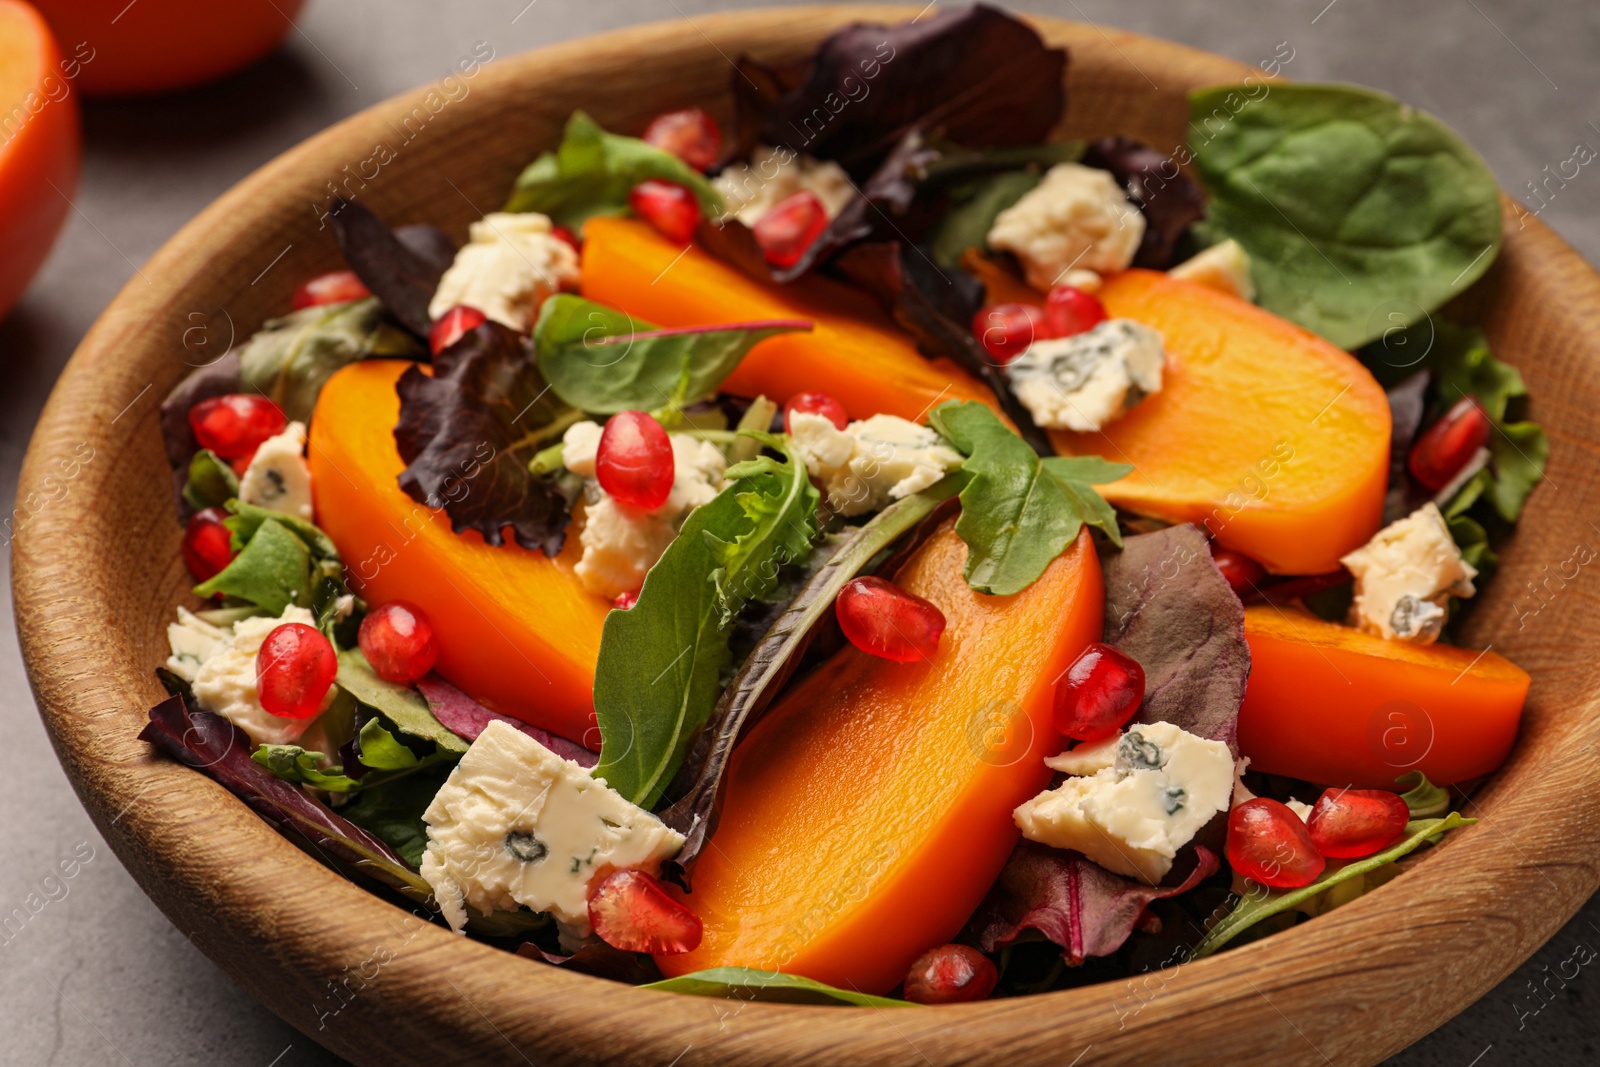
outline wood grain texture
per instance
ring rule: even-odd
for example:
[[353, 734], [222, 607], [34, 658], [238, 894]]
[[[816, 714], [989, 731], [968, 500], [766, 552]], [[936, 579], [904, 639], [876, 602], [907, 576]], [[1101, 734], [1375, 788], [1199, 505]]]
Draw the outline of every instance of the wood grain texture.
[[[643, 992], [535, 964], [417, 921], [305, 856], [217, 785], [151, 753], [134, 736], [160, 693], [150, 669], [164, 656], [164, 626], [187, 588], [156, 415], [159, 398], [179, 377], [284, 308], [298, 279], [338, 264], [334, 243], [318, 222], [332, 183], [344, 185], [391, 222], [435, 221], [462, 237], [469, 221], [501, 204], [513, 176], [580, 105], [609, 127], [631, 132], [661, 108], [713, 101], [726, 118], [727, 55], [795, 58], [842, 21], [909, 18], [917, 8], [817, 7], [717, 16], [632, 29], [489, 63], [407, 143], [396, 131], [425, 104], [427, 88], [375, 106], [283, 155], [217, 201], [156, 254], [98, 321], [63, 374], [38, 425], [22, 474], [13, 573], [18, 627], [32, 683], [55, 747], [86, 807], [127, 868], [175, 924], [243, 987], [305, 1033], [357, 1063], [773, 1063], [1066, 1064], [1088, 1048], [1083, 1064], [1373, 1064], [1463, 1009], [1545, 941], [1600, 883], [1595, 606], [1587, 584], [1552, 576], [1580, 543], [1595, 544], [1600, 506], [1600, 277], [1537, 220], [1508, 218], [1506, 249], [1490, 275], [1459, 301], [1459, 310], [1487, 327], [1498, 355], [1520, 366], [1553, 442], [1550, 469], [1465, 636], [1520, 662], [1536, 680], [1516, 753], [1468, 807], [1480, 825], [1453, 835], [1402, 878], [1346, 907], [1280, 935], [1149, 979], [987, 1004], [886, 1012], [724, 1002]], [[1241, 78], [1250, 67], [1132, 34], [1040, 19], [1041, 32], [1072, 49], [1065, 136], [1125, 132], [1167, 149], [1183, 141], [1187, 89]], [[379, 143], [396, 149], [393, 160], [358, 177]]]

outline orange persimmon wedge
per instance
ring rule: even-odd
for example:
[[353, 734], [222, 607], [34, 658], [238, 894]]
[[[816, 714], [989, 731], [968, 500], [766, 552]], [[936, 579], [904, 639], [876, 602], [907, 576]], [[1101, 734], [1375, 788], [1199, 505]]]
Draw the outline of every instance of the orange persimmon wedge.
[[585, 591], [572, 571], [578, 554], [576, 533], [569, 532], [565, 549], [555, 560], [511, 543], [490, 547], [476, 531], [453, 532], [447, 515], [416, 503], [396, 481], [404, 466], [392, 436], [400, 408], [394, 384], [411, 362], [371, 359], [347, 366], [330, 378], [319, 396], [310, 430], [308, 449], [317, 521], [339, 547], [351, 589], [374, 605], [402, 599], [420, 607], [432, 621], [439, 647], [436, 671], [482, 703], [562, 736], [598, 747], [592, 704], [592, 681], [608, 602]]
[[78, 176], [80, 156], [80, 118], [74, 86], [67, 77], [60, 49], [42, 17], [29, 5], [11, 0], [0, 0], [0, 318], [10, 309], [44, 261], [69, 212]]
[[853, 419], [886, 412], [919, 422], [933, 406], [945, 400], [975, 399], [993, 405], [989, 389], [948, 360], [926, 360], [872, 298], [859, 290], [819, 277], [808, 277], [783, 286], [761, 282], [693, 245], [685, 248], [670, 242], [644, 223], [624, 218], [594, 217], [584, 224], [581, 295], [663, 327], [687, 327], [776, 318], [802, 318], [814, 322], [814, 330], [768, 338], [754, 347], [724, 384], [724, 391], [745, 396], [765, 395], [781, 404], [796, 393], [821, 390], [838, 398]]
[[1436, 784], [1451, 784], [1493, 771], [1504, 761], [1514, 742], [1531, 678], [1524, 670], [1495, 653], [1443, 645], [1419, 646], [1388, 640], [1322, 620], [1301, 609], [1247, 606], [1244, 621], [1253, 664], [1238, 724], [1240, 754], [1251, 758], [1253, 769], [1333, 786], [1392, 789], [1399, 774], [1418, 769]]
[[704, 939], [694, 952], [656, 958], [667, 975], [732, 965], [778, 970], [869, 993], [885, 993], [901, 981], [916, 955], [955, 936], [992, 884], [1019, 837], [1011, 811], [1046, 786], [1051, 775], [1041, 760], [1060, 748], [1051, 713], [1054, 682], [1086, 644], [1101, 635], [1103, 588], [1099, 565], [1087, 532], [1030, 587], [1009, 598], [973, 593], [962, 577], [966, 548], [948, 524], [917, 551], [895, 578], [900, 586], [937, 604], [948, 623], [932, 661], [902, 665], [846, 648], [793, 688], [733, 752], [721, 820], [693, 872], [693, 893], [680, 896], [704, 922]]

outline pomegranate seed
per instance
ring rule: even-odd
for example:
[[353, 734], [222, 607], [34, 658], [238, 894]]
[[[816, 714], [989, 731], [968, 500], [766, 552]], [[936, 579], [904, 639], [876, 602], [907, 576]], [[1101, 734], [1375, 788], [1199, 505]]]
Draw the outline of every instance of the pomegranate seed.
[[200, 401], [189, 410], [188, 419], [198, 444], [224, 459], [230, 460], [248, 457], [266, 440], [282, 432], [288, 423], [286, 417], [276, 404], [262, 396], [251, 394], [230, 394]]
[[639, 597], [639, 590], [633, 590], [622, 593], [615, 597], [613, 601], [613, 609], [618, 610], [629, 610], [635, 606]]
[[702, 217], [700, 205], [693, 192], [681, 185], [650, 178], [634, 187], [629, 196], [629, 202], [633, 211], [664, 236], [677, 243], [689, 243]]
[[434, 664], [438, 651], [431, 622], [420, 609], [404, 601], [394, 601], [372, 610], [361, 622], [358, 632], [359, 647], [377, 674], [388, 681], [408, 684], [427, 674]]
[[808, 190], [802, 190], [782, 200], [763, 215], [753, 228], [753, 233], [764, 254], [767, 263], [778, 268], [788, 268], [796, 265], [829, 224], [826, 208], [818, 197]]
[[432, 324], [429, 333], [430, 350], [436, 356], [486, 321], [486, 315], [478, 309], [464, 305], [458, 305], [451, 308]]
[[576, 252], [581, 253], [581, 239], [573, 230], [562, 226], [553, 226], [551, 232], [552, 236], [566, 244]]
[[642, 139], [651, 145], [678, 157], [696, 170], [704, 171], [716, 164], [721, 152], [722, 136], [719, 126], [713, 117], [701, 108], [693, 107], [663, 113], [654, 118], [646, 128]]
[[287, 623], [274, 628], [261, 644], [257, 657], [256, 670], [258, 695], [262, 708], [274, 716], [293, 719], [308, 719], [317, 715], [338, 671], [337, 654], [328, 639], [315, 628], [301, 623]]
[[1028, 348], [1036, 338], [1044, 339], [1047, 335], [1044, 311], [1032, 305], [1010, 303], [982, 307], [973, 318], [972, 332], [990, 355], [1001, 364], [1008, 363]]
[[1254, 798], [1234, 807], [1229, 815], [1226, 854], [1229, 862], [1237, 873], [1272, 888], [1294, 888], [1304, 886], [1315, 880], [1325, 868], [1325, 859], [1318, 851], [1304, 822], [1284, 804], [1267, 798]]
[[947, 944], [928, 950], [911, 965], [904, 983], [904, 998], [915, 1003], [926, 1004], [962, 1003], [982, 1000], [988, 997], [998, 983], [998, 972], [993, 962], [975, 948], [958, 944]]
[[794, 413], [810, 413], [824, 416], [839, 430], [844, 430], [848, 424], [848, 415], [842, 403], [832, 396], [824, 392], [815, 391], [796, 394], [790, 398], [784, 408], [784, 428], [786, 433], [792, 432], [791, 420]]
[[223, 523], [228, 513], [220, 507], [209, 507], [195, 513], [187, 522], [182, 543], [182, 554], [190, 572], [198, 582], [204, 582], [223, 570], [231, 561], [235, 554], [231, 546], [232, 534]]
[[1258, 562], [1247, 556], [1234, 551], [1217, 547], [1213, 544], [1211, 552], [1214, 561], [1231, 588], [1241, 598], [1254, 592], [1267, 575], [1265, 568]]
[[1087, 331], [1108, 318], [1104, 305], [1093, 295], [1075, 287], [1064, 285], [1059, 285], [1051, 288], [1047, 296], [1044, 312], [1047, 329], [1050, 337], [1066, 337]]
[[855, 647], [868, 654], [898, 662], [912, 662], [932, 659], [946, 625], [944, 614], [933, 604], [878, 577], [866, 576], [856, 578], [845, 584], [835, 600], [836, 616], [846, 637]]
[[622, 950], [655, 954], [676, 954], [691, 951], [701, 943], [704, 927], [698, 916], [668, 895], [656, 879], [643, 871], [621, 868], [590, 884], [588, 895], [588, 915], [595, 932], [609, 945]]
[[649, 414], [638, 411], [622, 411], [612, 416], [605, 425], [598, 446], [596, 460], [596, 476], [602, 489], [621, 503], [645, 510], [654, 510], [663, 506], [669, 497], [675, 477], [675, 460], [671, 442], [665, 429]]
[[349, 270], [337, 270], [314, 277], [303, 283], [293, 294], [292, 305], [294, 311], [313, 306], [347, 302], [371, 296], [370, 291], [354, 272]]
[[1445, 488], [1487, 442], [1492, 428], [1489, 418], [1474, 397], [1468, 396], [1459, 401], [1418, 439], [1411, 451], [1408, 465], [1412, 476], [1426, 488], [1436, 491]]
[[1066, 737], [1082, 741], [1094, 741], [1113, 735], [1137, 712], [1145, 692], [1145, 675], [1141, 664], [1120, 650], [1104, 643], [1092, 643], [1083, 650], [1055, 685], [1054, 718], [1058, 730]]
[[1317, 801], [1307, 820], [1310, 839], [1321, 854], [1329, 858], [1357, 858], [1372, 855], [1395, 843], [1403, 835], [1410, 818], [1409, 807], [1398, 794], [1384, 790], [1328, 789]]

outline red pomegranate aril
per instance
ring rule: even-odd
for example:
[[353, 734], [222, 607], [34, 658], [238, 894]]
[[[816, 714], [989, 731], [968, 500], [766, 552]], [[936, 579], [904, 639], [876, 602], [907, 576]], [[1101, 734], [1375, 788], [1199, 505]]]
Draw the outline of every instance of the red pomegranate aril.
[[1028, 348], [1034, 340], [1048, 337], [1044, 313], [1039, 308], [1029, 304], [1009, 303], [983, 307], [975, 315], [972, 324], [972, 332], [989, 354], [1002, 364], [1010, 362]]
[[1236, 595], [1243, 597], [1256, 591], [1257, 587], [1266, 579], [1267, 573], [1264, 567], [1257, 561], [1241, 553], [1213, 546], [1211, 552], [1213, 559], [1225, 579]]
[[757, 222], [751, 229], [769, 265], [782, 269], [796, 265], [829, 224], [826, 208], [818, 197], [808, 190], [803, 190], [784, 199], [770, 209]]
[[1310, 839], [1324, 857], [1345, 859], [1369, 856], [1381, 851], [1396, 842], [1404, 834], [1410, 815], [1408, 806], [1397, 793], [1382, 790], [1329, 789], [1318, 799], [1306, 821]]
[[677, 243], [689, 243], [702, 217], [701, 207], [693, 192], [679, 184], [651, 179], [640, 183], [630, 192], [629, 203], [634, 212], [664, 236]]
[[204, 582], [223, 570], [231, 561], [235, 554], [231, 546], [232, 532], [223, 524], [228, 512], [219, 507], [209, 507], [196, 512], [186, 523], [182, 544], [182, 553], [187, 567], [197, 582]]
[[1049, 337], [1065, 337], [1088, 331], [1108, 318], [1104, 305], [1092, 294], [1072, 286], [1058, 285], [1051, 288], [1046, 299], [1044, 314]]
[[320, 275], [310, 279], [297, 288], [292, 298], [293, 310], [301, 310], [307, 307], [352, 301], [370, 296], [371, 292], [355, 273], [349, 270], [337, 270]]
[[189, 410], [188, 419], [198, 444], [226, 461], [249, 457], [266, 440], [282, 432], [287, 425], [287, 419], [277, 405], [263, 396], [252, 394], [229, 394], [200, 401]]
[[699, 917], [669, 895], [655, 878], [644, 871], [622, 868], [592, 882], [588, 891], [588, 916], [596, 934], [609, 945], [622, 950], [656, 955], [685, 953], [698, 947], [703, 937], [703, 925]]
[[1266, 798], [1254, 798], [1235, 806], [1230, 813], [1225, 851], [1229, 862], [1236, 873], [1272, 888], [1296, 888], [1310, 884], [1322, 873], [1327, 863], [1316, 847], [1305, 824], [1295, 812], [1280, 802]]
[[1054, 717], [1057, 728], [1064, 736], [1081, 741], [1100, 740], [1117, 732], [1137, 711], [1144, 697], [1145, 677], [1142, 665], [1116, 647], [1096, 642], [1085, 648], [1056, 683], [1054, 698]]
[[826, 392], [815, 391], [796, 394], [790, 398], [784, 408], [784, 429], [786, 433], [792, 432], [792, 416], [797, 413], [808, 413], [824, 416], [839, 430], [844, 430], [848, 424], [848, 415], [842, 403]]
[[581, 253], [581, 238], [572, 230], [563, 226], [552, 226], [551, 235], [569, 246], [576, 252]]
[[721, 153], [722, 137], [718, 124], [710, 114], [697, 106], [661, 114], [654, 118], [646, 128], [642, 139], [651, 145], [678, 157], [696, 170], [704, 171], [715, 165]]
[[946, 944], [930, 950], [913, 962], [904, 981], [904, 998], [914, 1003], [927, 1004], [965, 1003], [986, 999], [993, 991], [998, 981], [998, 971], [991, 960], [973, 947], [957, 944]]
[[1408, 466], [1413, 477], [1426, 488], [1437, 491], [1446, 487], [1488, 441], [1492, 427], [1489, 418], [1475, 398], [1468, 395], [1456, 403], [1416, 441], [1410, 454]]
[[274, 628], [263, 641], [257, 654], [256, 671], [258, 697], [263, 709], [274, 716], [293, 719], [308, 719], [317, 715], [337, 673], [338, 666], [336, 653], [328, 639], [315, 628], [301, 623], [287, 623]]
[[866, 576], [853, 579], [844, 585], [835, 601], [836, 616], [845, 636], [855, 647], [868, 654], [898, 662], [928, 661], [935, 654], [947, 621], [937, 606], [878, 577]]
[[611, 416], [603, 429], [596, 455], [596, 476], [603, 490], [621, 503], [645, 510], [655, 510], [664, 505], [669, 497], [675, 477], [675, 459], [670, 439], [664, 428], [649, 414], [639, 411], [624, 411]]
[[631, 610], [636, 604], [639, 597], [639, 590], [632, 590], [620, 594], [615, 597], [613, 601], [613, 609], [618, 610]]
[[432, 668], [437, 657], [438, 649], [430, 619], [418, 607], [404, 601], [394, 601], [371, 610], [362, 621], [358, 631], [358, 645], [377, 675], [389, 681], [408, 684], [426, 675]]
[[464, 305], [458, 305], [451, 308], [432, 324], [429, 333], [430, 350], [436, 356], [456, 343], [464, 336], [486, 321], [486, 315], [479, 309]]

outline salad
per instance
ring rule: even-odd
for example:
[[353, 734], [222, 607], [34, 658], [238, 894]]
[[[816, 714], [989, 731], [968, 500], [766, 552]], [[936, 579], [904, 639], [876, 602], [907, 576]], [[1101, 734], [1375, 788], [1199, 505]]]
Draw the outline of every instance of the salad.
[[903, 26], [849, 25], [796, 65], [737, 61], [728, 132], [701, 107], [667, 112], [632, 137], [579, 112], [462, 242], [426, 223], [392, 228], [358, 200], [331, 202], [327, 215], [347, 268], [304, 280], [285, 315], [172, 390], [162, 411], [195, 600], [178, 610], [145, 740], [219, 782], [329, 865], [432, 921], [547, 964], [674, 992], [875, 1005], [968, 1001], [1056, 989], [1170, 966], [1310, 920], [1398, 876], [1426, 849], [1471, 823], [1456, 810], [1512, 749], [1530, 678], [1501, 655], [1454, 641], [1538, 481], [1549, 449], [1516, 371], [1439, 308], [1488, 270], [1501, 243], [1498, 192], [1481, 159], [1432, 117], [1364, 88], [1255, 80], [1195, 92], [1186, 144], [1059, 140], [1067, 56], [1017, 20], [981, 4]]

